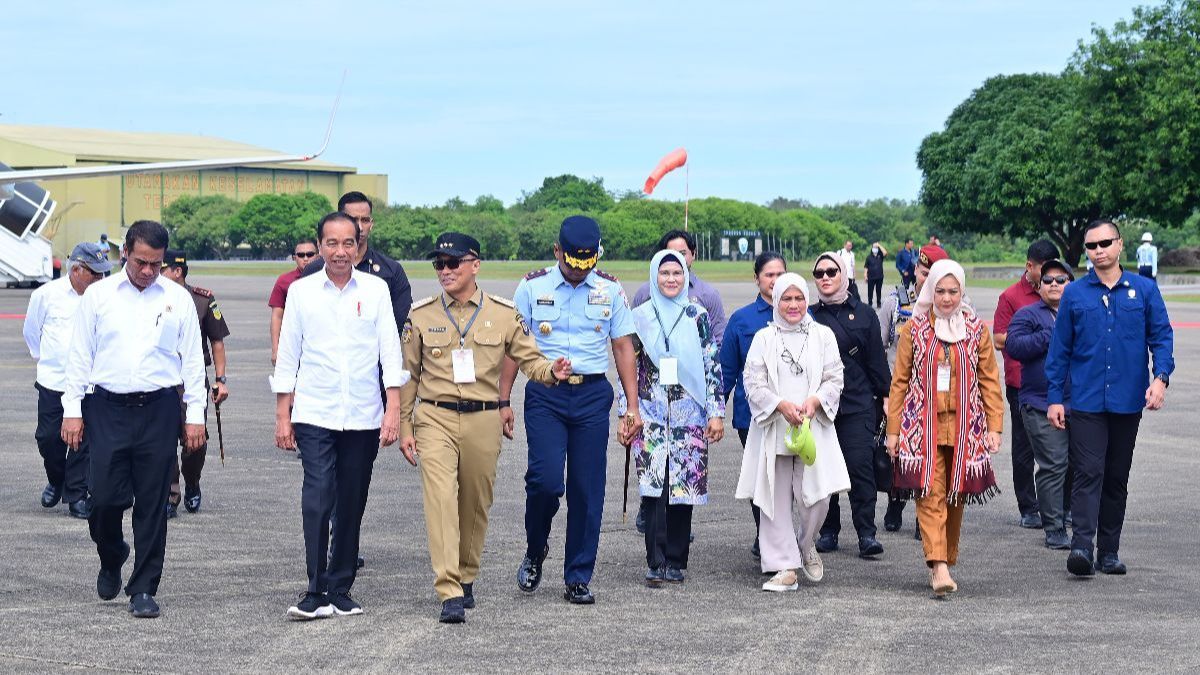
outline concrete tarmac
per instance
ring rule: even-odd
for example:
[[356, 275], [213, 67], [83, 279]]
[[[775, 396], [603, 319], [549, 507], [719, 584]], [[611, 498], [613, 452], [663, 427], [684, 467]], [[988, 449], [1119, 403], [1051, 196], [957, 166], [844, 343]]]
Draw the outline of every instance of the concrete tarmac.
[[[883, 499], [878, 506], [879, 538], [887, 550], [877, 561], [859, 560], [846, 508], [840, 552], [825, 554], [825, 580], [785, 595], [760, 592], [763, 577], [749, 550], [754, 533], [748, 505], [732, 498], [742, 453], [733, 429], [710, 451], [710, 503], [695, 510], [695, 536], [686, 584], [655, 590], [644, 588], [644, 540], [633, 527], [637, 480], [632, 477], [629, 520], [622, 520], [623, 448], [610, 438], [605, 514], [591, 607], [570, 606], [561, 598], [565, 502], [555, 523], [542, 588], [528, 596], [516, 589], [515, 572], [524, 552], [525, 432], [521, 416], [524, 378], [516, 386], [517, 438], [503, 446], [477, 598], [464, 626], [440, 626], [426, 546], [419, 476], [394, 446], [380, 452], [363, 527], [361, 554], [368, 560], [353, 589], [366, 614], [306, 623], [290, 622], [284, 612], [306, 586], [299, 502], [302, 468], [293, 455], [274, 448], [267, 301], [273, 278], [198, 276], [191, 281], [214, 291], [233, 332], [227, 341], [231, 398], [223, 407], [226, 462], [218, 460], [215, 421], [203, 481], [203, 510], [170, 521], [159, 620], [131, 619], [124, 595], [105, 603], [94, 592], [98, 560], [85, 523], [38, 503], [46, 479], [33, 437], [36, 407], [35, 368], [22, 343], [19, 319], [0, 319], [0, 365], [7, 385], [0, 393], [0, 646], [0, 671], [13, 672], [67, 671], [266, 672], [325, 670], [469, 672], [802, 672], [1095, 672], [1200, 672], [1200, 577], [1196, 529], [1200, 508], [1193, 482], [1200, 478], [1196, 417], [1200, 399], [1194, 362], [1200, 355], [1200, 332], [1190, 327], [1176, 330], [1176, 369], [1163, 411], [1145, 415], [1137, 447], [1121, 554], [1131, 570], [1126, 577], [1072, 578], [1065, 569], [1066, 553], [1043, 548], [1041, 531], [1020, 529], [1012, 489], [1007, 436], [995, 466], [1003, 493], [987, 505], [967, 508], [956, 578], [961, 592], [945, 600], [932, 599], [910, 505], [901, 533], [882, 531]], [[718, 285], [729, 312], [752, 300], [756, 289], [748, 283]], [[24, 314], [29, 291], [0, 290], [0, 315]], [[998, 291], [979, 288], [969, 293], [984, 316], [991, 318]], [[1176, 303], [1169, 308], [1176, 322], [1200, 322], [1200, 305]], [[510, 295], [515, 282], [483, 282], [488, 291]], [[417, 298], [435, 292], [434, 281], [416, 281]], [[630, 294], [641, 280], [624, 281]]]

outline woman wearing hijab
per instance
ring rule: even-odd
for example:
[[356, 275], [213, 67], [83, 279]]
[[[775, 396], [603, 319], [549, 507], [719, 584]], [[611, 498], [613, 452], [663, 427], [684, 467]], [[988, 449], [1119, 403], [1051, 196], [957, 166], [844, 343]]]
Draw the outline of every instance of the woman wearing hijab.
[[886, 444], [894, 466], [893, 490], [901, 497], [914, 498], [932, 590], [939, 596], [958, 590], [949, 570], [957, 561], [964, 504], [982, 503], [998, 492], [990, 456], [999, 450], [1003, 421], [1003, 399], [991, 333], [965, 301], [965, 273], [960, 265], [948, 259], [934, 263], [915, 303], [912, 318], [900, 329], [895, 372], [890, 391]]
[[[733, 403], [733, 417], [732, 424], [744, 450], [751, 422], [751, 418], [742, 375], [750, 347], [756, 333], [769, 324], [773, 316], [772, 301], [772, 290], [775, 280], [786, 271], [786, 261], [778, 252], [766, 251], [757, 256], [754, 262], [754, 277], [758, 292], [754, 301], [735, 311], [729, 318], [720, 349], [720, 359], [723, 381], [723, 390], [727, 399], [732, 393]], [[757, 535], [760, 519], [759, 508], [751, 504], [756, 528], [756, 537], [751, 549], [752, 557], [760, 558], [759, 542]]]
[[[834, 252], [825, 252], [814, 262], [813, 275], [819, 300], [812, 309], [813, 320], [828, 327], [835, 335], [845, 370], [836, 428], [851, 481], [849, 500], [851, 518], [857, 537], [857, 553], [862, 558], [872, 558], [885, 552], [878, 539], [875, 521], [877, 494], [874, 457], [883, 399], [887, 396], [891, 377], [876, 313], [850, 292], [852, 270], [845, 266], [843, 257]], [[834, 496], [817, 542], [818, 552], [837, 551], [841, 527], [839, 498]]]
[[[809, 291], [807, 283], [798, 275], [791, 273], [777, 277], [772, 291], [774, 320], [756, 334], [748, 353], [743, 378], [752, 419], [735, 496], [740, 499], [751, 499], [761, 510], [760, 540], [762, 572], [775, 575], [761, 587], [765, 591], [793, 591], [798, 588], [797, 568], [813, 583], [823, 579], [823, 563], [813, 541], [827, 512], [830, 495], [850, 489], [850, 482], [834, 425], [843, 386], [843, 366], [835, 337], [830, 329], [815, 322], [808, 313]], [[816, 460], [809, 466], [788, 450], [785, 441], [790, 426], [800, 427], [808, 419], [816, 448]]]
[[[717, 347], [705, 309], [688, 301], [689, 274], [683, 255], [670, 249], [657, 252], [650, 264], [650, 300], [633, 310], [638, 358], [638, 402], [644, 426], [638, 437], [618, 439], [623, 443], [629, 443], [636, 459], [640, 493], [647, 512], [645, 536], [648, 571], [645, 577], [648, 587], [659, 587], [665, 582], [684, 582], [688, 562], [692, 507], [708, 501], [708, 445], [722, 439], [724, 410]], [[619, 409], [626, 405], [622, 397]]]

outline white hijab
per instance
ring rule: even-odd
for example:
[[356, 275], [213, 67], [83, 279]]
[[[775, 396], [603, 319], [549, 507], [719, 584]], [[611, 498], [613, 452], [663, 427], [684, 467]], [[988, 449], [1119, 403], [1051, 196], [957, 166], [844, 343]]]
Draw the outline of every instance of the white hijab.
[[786, 333], [803, 332], [807, 333], [814, 320], [807, 311], [799, 323], [790, 324], [782, 314], [780, 308], [780, 302], [783, 295], [789, 288], [794, 287], [801, 291], [807, 304], [811, 307], [811, 294], [808, 284], [798, 273], [785, 273], [777, 278], [772, 289], [773, 323], [780, 331]]
[[[966, 338], [966, 318], [975, 316], [974, 310], [966, 302], [965, 271], [957, 262], [947, 259], [936, 261], [931, 267], [928, 276], [922, 287], [913, 309], [914, 315], [924, 315], [932, 309], [936, 320], [934, 324], [935, 334], [938, 339], [950, 343], [956, 343]], [[937, 283], [946, 276], [952, 276], [959, 282], [960, 290], [958, 305], [946, 314], [941, 311], [935, 302], [935, 294]]]

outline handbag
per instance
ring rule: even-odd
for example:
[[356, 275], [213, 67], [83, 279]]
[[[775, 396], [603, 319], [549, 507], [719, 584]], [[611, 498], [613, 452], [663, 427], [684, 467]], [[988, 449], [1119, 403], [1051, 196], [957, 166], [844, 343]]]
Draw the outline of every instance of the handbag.
[[890, 493], [892, 486], [893, 469], [891, 457], [887, 453], [885, 441], [886, 435], [886, 418], [880, 416], [880, 424], [874, 438], [873, 461], [876, 488], [878, 492]]

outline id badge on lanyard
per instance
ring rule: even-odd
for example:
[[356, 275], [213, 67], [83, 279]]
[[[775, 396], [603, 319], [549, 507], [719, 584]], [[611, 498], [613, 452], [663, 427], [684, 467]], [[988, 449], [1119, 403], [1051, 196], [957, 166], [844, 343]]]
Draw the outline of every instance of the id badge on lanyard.
[[674, 357], [661, 357], [659, 365], [659, 381], [661, 385], [666, 386], [679, 385], [678, 364], [678, 359]]
[[473, 350], [464, 348], [452, 350], [453, 379], [456, 384], [476, 383], [475, 371], [475, 367], [473, 359]]
[[951, 365], [949, 359], [949, 353], [945, 345], [941, 344], [944, 360], [940, 359], [938, 362], [937, 375], [937, 392], [949, 392], [951, 388]]

